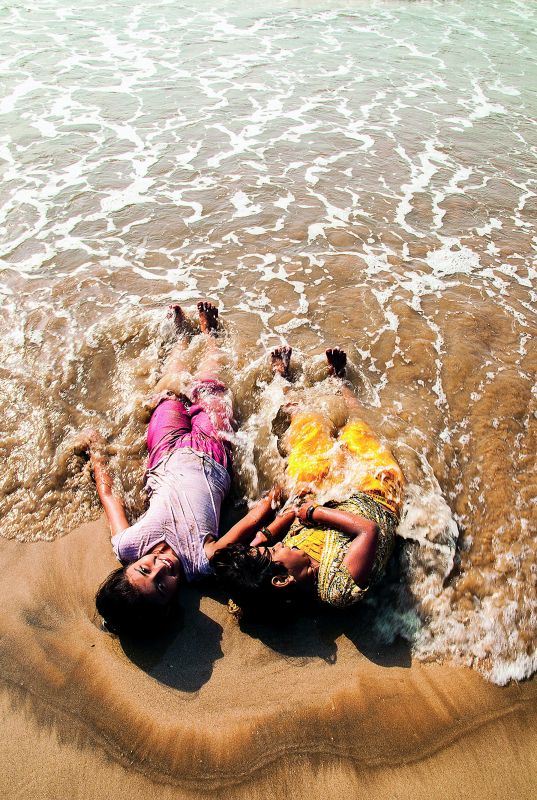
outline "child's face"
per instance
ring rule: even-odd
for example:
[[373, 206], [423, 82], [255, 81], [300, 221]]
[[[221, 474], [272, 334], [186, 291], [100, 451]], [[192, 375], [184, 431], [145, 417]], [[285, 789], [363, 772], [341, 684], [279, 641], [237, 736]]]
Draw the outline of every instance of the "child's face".
[[310, 557], [303, 551], [297, 548], [291, 548], [280, 543], [276, 543], [273, 547], [268, 548], [271, 554], [271, 557], [274, 562], [282, 564], [293, 578], [296, 583], [301, 584], [310, 583], [314, 578], [314, 571]]
[[149, 599], [159, 605], [166, 605], [172, 600], [178, 589], [180, 581], [180, 562], [173, 552], [159, 552], [153, 551], [134, 562], [126, 568], [125, 573], [130, 583], [140, 591]]

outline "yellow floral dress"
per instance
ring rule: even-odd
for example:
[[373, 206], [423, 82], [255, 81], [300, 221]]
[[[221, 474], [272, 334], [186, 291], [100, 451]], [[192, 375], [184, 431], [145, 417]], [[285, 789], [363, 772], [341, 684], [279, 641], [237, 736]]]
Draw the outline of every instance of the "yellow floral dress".
[[[326, 503], [327, 507], [349, 512], [376, 522], [379, 528], [379, 537], [369, 585], [380, 579], [392, 551], [401, 510], [404, 481], [402, 471], [390, 452], [381, 443], [362, 420], [354, 419], [343, 428], [337, 440], [332, 437], [329, 422], [318, 413], [304, 412], [293, 416], [289, 432], [289, 455], [287, 473], [298, 486], [306, 486], [314, 492], [316, 485], [329, 481], [336, 461], [340, 471], [342, 458], [346, 460], [344, 473], [353, 475], [355, 491], [349, 499], [338, 503]], [[318, 595], [322, 601], [339, 608], [348, 606], [363, 598], [368, 588], [358, 586], [343, 563], [351, 541], [348, 536], [334, 530], [308, 527], [295, 520], [283, 542], [288, 546], [300, 548], [319, 563], [318, 582]]]

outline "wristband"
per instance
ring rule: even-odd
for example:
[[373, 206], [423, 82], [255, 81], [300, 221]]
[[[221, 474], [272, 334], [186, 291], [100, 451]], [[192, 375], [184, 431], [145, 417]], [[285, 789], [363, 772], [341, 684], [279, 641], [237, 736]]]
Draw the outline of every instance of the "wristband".
[[309, 523], [313, 523], [313, 514], [316, 508], [318, 508], [318, 504], [311, 504], [308, 508], [306, 512], [306, 522]]
[[264, 527], [260, 529], [260, 533], [262, 533], [265, 537], [267, 541], [267, 544], [272, 544], [273, 538], [272, 534], [268, 529], [267, 527]]

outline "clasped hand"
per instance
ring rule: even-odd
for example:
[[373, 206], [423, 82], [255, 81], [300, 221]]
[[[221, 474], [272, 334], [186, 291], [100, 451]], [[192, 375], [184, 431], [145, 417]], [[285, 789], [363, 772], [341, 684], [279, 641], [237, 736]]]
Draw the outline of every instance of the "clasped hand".
[[[311, 503], [306, 503], [301, 505], [295, 504], [285, 509], [278, 514], [268, 528], [265, 527], [258, 531], [250, 543], [252, 547], [267, 545], [271, 545], [280, 540], [287, 532], [295, 519], [299, 520], [302, 525], [312, 525], [311, 518], [308, 518], [308, 511], [312, 505]], [[276, 495], [276, 491], [280, 488], [276, 487], [271, 494], [273, 499], [279, 498], [281, 494]]]

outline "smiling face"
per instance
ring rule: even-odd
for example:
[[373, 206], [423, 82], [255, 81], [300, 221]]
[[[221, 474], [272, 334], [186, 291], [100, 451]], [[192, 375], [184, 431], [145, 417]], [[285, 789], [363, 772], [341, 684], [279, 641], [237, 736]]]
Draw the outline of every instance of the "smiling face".
[[181, 564], [176, 555], [166, 543], [161, 543], [144, 556], [131, 564], [125, 570], [125, 574], [130, 584], [134, 586], [146, 597], [156, 604], [165, 606], [173, 599], [180, 585], [181, 573]]
[[[273, 562], [281, 564], [287, 571], [291, 579], [299, 585], [305, 588], [314, 582], [317, 569], [317, 565], [313, 563], [311, 558], [303, 551], [297, 548], [291, 548], [286, 546], [281, 543], [277, 543], [272, 547], [268, 548]], [[287, 585], [276, 576], [273, 580], [273, 586]]]

